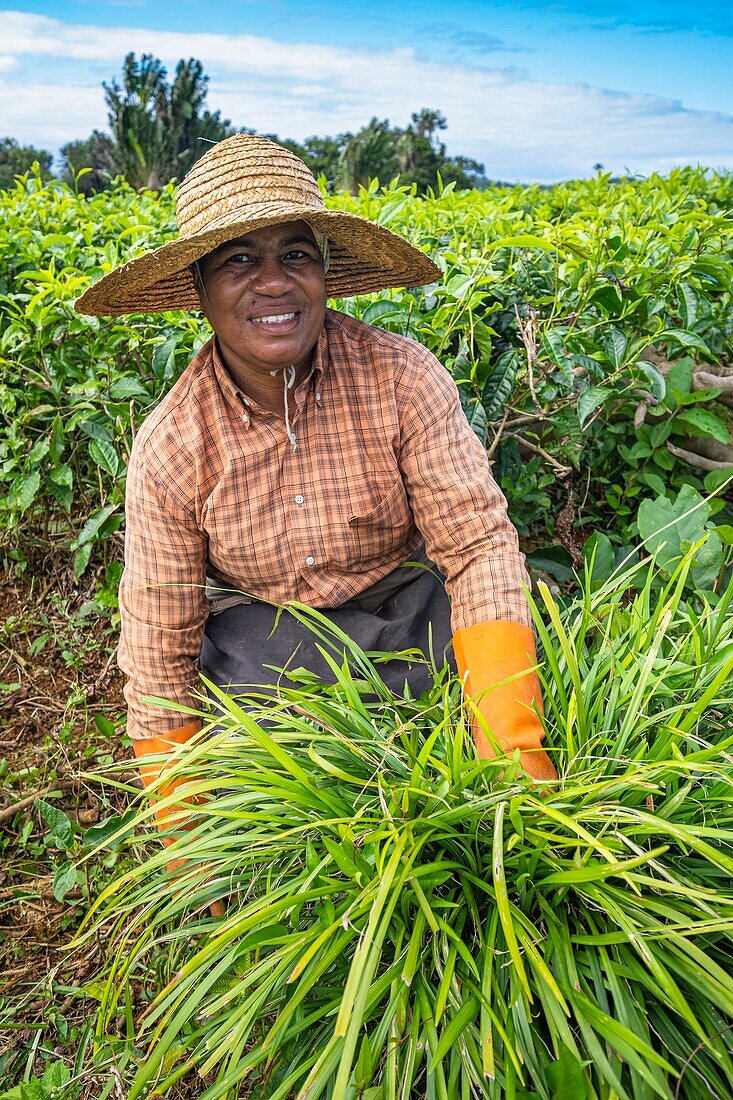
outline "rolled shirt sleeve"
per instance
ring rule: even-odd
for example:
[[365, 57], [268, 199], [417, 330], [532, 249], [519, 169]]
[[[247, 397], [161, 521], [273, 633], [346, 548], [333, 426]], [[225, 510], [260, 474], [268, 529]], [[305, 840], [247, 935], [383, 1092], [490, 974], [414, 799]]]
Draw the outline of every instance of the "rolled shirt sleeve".
[[133, 739], [164, 734], [187, 721], [186, 715], [141, 701], [144, 696], [153, 696], [189, 706], [196, 705], [190, 691], [199, 684], [197, 668], [208, 606], [204, 595], [207, 541], [189, 510], [161, 482], [161, 471], [151, 471], [143, 453], [134, 450], [127, 479], [125, 565], [120, 588], [121, 632], [118, 661], [128, 680], [124, 691], [128, 707], [128, 735]]
[[452, 630], [488, 620], [506, 620], [533, 625], [524, 589], [531, 587], [515, 529], [508, 518], [506, 500], [491, 473], [486, 451], [472, 430], [461, 407], [457, 387], [447, 371], [431, 353], [422, 348], [404, 370], [398, 389], [402, 396], [402, 435], [400, 465], [415, 521], [425, 541], [427, 552], [444, 574], [452, 606]]

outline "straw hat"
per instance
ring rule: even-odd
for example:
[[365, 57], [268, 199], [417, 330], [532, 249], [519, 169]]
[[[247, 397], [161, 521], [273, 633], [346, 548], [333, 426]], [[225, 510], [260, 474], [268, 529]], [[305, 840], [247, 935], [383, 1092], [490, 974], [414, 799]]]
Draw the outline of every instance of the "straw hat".
[[283, 147], [266, 138], [238, 133], [214, 145], [193, 167], [179, 187], [177, 202], [178, 238], [119, 267], [91, 286], [76, 303], [77, 312], [96, 316], [201, 308], [189, 265], [227, 241], [267, 226], [302, 220], [328, 236], [331, 262], [326, 276], [326, 294], [330, 297], [342, 297], [394, 287], [417, 286], [440, 279], [440, 269], [422, 252], [382, 226], [352, 214], [326, 209], [316, 181], [302, 160]]

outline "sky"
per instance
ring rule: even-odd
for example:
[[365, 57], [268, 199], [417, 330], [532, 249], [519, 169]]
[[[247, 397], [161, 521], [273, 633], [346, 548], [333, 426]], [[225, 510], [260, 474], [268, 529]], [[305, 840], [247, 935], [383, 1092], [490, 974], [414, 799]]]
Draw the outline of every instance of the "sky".
[[475, 157], [493, 180], [550, 182], [590, 174], [597, 162], [610, 171], [646, 175], [689, 163], [733, 170], [733, 4], [714, 0], [552, 0], [371, 0], [365, 3], [337, 0], [25, 0], [0, 1], [0, 134], [56, 152], [63, 143], [107, 127], [102, 83], [119, 74], [125, 53], [154, 53], [172, 70], [180, 57], [199, 57], [209, 77], [208, 105], [236, 124], [298, 140], [312, 134], [334, 134], [359, 128], [375, 115], [403, 127], [423, 107], [440, 109], [449, 121], [443, 136], [449, 154]]

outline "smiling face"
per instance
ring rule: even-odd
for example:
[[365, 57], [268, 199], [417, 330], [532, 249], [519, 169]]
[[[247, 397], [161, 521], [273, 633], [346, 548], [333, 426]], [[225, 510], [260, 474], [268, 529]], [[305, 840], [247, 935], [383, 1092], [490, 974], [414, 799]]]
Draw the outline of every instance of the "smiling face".
[[310, 364], [313, 350], [324, 324], [326, 308], [325, 277], [321, 255], [310, 227], [302, 221], [260, 229], [224, 244], [199, 261], [199, 294], [202, 308], [217, 337], [224, 360], [235, 378], [244, 382], [254, 374], [261, 376], [293, 365], [299, 370]]

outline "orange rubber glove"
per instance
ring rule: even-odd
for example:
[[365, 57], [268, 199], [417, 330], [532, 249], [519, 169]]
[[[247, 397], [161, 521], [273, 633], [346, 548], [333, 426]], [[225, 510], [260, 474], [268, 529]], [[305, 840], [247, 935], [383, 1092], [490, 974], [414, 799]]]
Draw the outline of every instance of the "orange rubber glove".
[[[140, 739], [133, 739], [132, 744], [137, 758], [153, 755], [168, 754], [174, 746], [186, 743], [201, 729], [199, 721], [192, 721], [163, 736]], [[169, 819], [180, 812], [181, 805], [173, 805], [156, 810], [154, 816], [159, 829], [163, 834], [174, 825], [180, 828], [183, 820], [179, 817], [173, 824]], [[139, 771], [144, 785], [146, 789], [159, 780], [161, 774], [165, 772], [166, 762], [157, 763], [148, 762], [139, 766]], [[156, 794], [163, 798], [169, 795], [185, 783], [190, 782], [190, 778], [180, 777], [163, 786], [157, 786]], [[169, 846], [173, 838], [162, 835], [164, 846]]]
[[[554, 767], [541, 745], [545, 733], [537, 713], [543, 713], [539, 679], [534, 669], [506, 684], [502, 681], [536, 665], [536, 651], [533, 631], [526, 625], [509, 621], [486, 621], [457, 630], [452, 639], [459, 674], [463, 682], [465, 698], [471, 699], [503, 750], [509, 755], [519, 747], [521, 767], [534, 779], [556, 779], [557, 775]], [[489, 759], [496, 756], [496, 752], [478, 721], [474, 717], [472, 731], [480, 758]]]
[[[136, 758], [170, 752], [173, 746], [186, 743], [202, 728], [198, 721], [193, 721], [163, 736], [132, 740]], [[156, 822], [161, 833], [164, 846], [168, 847], [175, 837], [164, 835], [167, 829], [185, 829], [187, 825], [186, 820], [179, 816], [172, 823], [169, 819], [174, 815], [179, 815], [182, 805], [194, 805], [201, 800], [194, 798], [156, 810], [154, 814]], [[146, 763], [138, 766], [143, 783], [146, 789], [158, 780], [166, 767], [165, 761], [158, 763]], [[190, 776], [186, 778], [181, 777], [157, 788], [156, 793], [161, 797], [166, 797], [190, 780]], [[224, 907], [222, 901], [216, 901], [209, 906], [210, 915], [218, 917], [224, 914]], [[185, 859], [181, 858], [168, 863], [168, 871], [172, 873], [185, 866]]]

